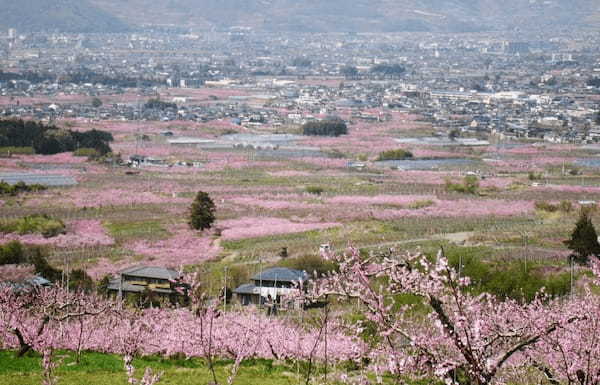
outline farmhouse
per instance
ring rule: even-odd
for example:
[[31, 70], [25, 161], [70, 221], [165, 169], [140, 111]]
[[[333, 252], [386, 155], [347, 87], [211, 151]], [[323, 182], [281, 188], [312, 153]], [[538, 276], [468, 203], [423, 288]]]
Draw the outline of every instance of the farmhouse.
[[279, 267], [273, 267], [265, 270], [252, 277], [253, 283], [244, 284], [235, 289], [234, 293], [241, 304], [245, 306], [252, 304], [263, 304], [271, 301], [279, 305], [284, 308], [291, 308], [296, 307], [300, 304], [293, 298], [298, 291], [297, 285], [306, 283], [309, 278], [309, 274], [303, 271]]
[[107, 287], [109, 292], [118, 296], [126, 297], [148, 292], [161, 297], [168, 297], [172, 299], [180, 294], [175, 289], [177, 285], [182, 285], [177, 283], [181, 277], [180, 273], [174, 270], [161, 267], [137, 266], [121, 271], [119, 275], [110, 281]]

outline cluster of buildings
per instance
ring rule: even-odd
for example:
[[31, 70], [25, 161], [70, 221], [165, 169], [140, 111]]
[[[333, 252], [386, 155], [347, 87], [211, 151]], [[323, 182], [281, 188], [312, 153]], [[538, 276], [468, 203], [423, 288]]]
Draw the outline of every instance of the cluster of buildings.
[[[194, 32], [153, 30], [125, 35], [81, 35], [29, 33], [24, 35], [11, 29], [0, 40], [0, 95], [4, 97], [0, 112], [8, 116], [28, 116], [38, 119], [79, 117], [94, 120], [186, 120], [202, 122], [225, 119], [243, 126], [276, 128], [290, 124], [298, 124], [343, 110], [351, 109], [353, 118], [379, 122], [392, 110], [402, 110], [421, 115], [441, 129], [474, 136], [497, 135], [504, 138], [533, 138], [557, 142], [594, 141], [599, 136], [595, 116], [599, 108], [600, 80], [600, 56], [597, 51], [597, 34], [580, 32], [547, 34], [528, 37], [516, 33], [490, 34], [481, 33], [448, 35], [412, 34], [274, 34], [243, 31], [192, 33]], [[144, 108], [145, 101], [158, 95], [173, 105], [167, 108]], [[93, 106], [93, 98], [111, 96], [111, 102]], [[34, 97], [61, 100], [52, 102], [30, 102]], [[193, 97], [195, 89], [203, 90], [204, 98]], [[136, 94], [120, 101], [118, 96]]]
[[[226, 289], [224, 301], [226, 303], [233, 301], [243, 306], [254, 305], [276, 306], [280, 309], [294, 309], [303, 305], [298, 295], [299, 291], [309, 280], [309, 274], [304, 271], [280, 267], [272, 267], [259, 272], [251, 278], [251, 283], [243, 284], [233, 290], [234, 298], [229, 297]], [[136, 266], [122, 271], [111, 279], [106, 288], [109, 294], [119, 298], [139, 300], [141, 296], [154, 297], [154, 302], [165, 300], [174, 304], [188, 295], [189, 285], [183, 282], [181, 272], [162, 267], [142, 266]]]

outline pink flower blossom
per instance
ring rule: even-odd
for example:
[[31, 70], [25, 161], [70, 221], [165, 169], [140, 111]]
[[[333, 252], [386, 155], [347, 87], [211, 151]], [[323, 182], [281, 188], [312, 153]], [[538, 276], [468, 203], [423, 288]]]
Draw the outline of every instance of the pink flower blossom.
[[0, 243], [4, 243], [15, 240], [19, 241], [26, 244], [45, 245], [50, 245], [63, 248], [69, 247], [72, 248], [94, 246], [106, 246], [114, 244], [114, 240], [108, 235], [99, 220], [78, 220], [68, 224], [66, 234], [62, 234], [50, 238], [46, 238], [39, 234], [30, 234], [20, 235], [12, 233], [0, 234]]
[[0, 265], [0, 282], [5, 281], [19, 282], [25, 279], [32, 277], [34, 273], [34, 265], [19, 265], [9, 264], [7, 265]]

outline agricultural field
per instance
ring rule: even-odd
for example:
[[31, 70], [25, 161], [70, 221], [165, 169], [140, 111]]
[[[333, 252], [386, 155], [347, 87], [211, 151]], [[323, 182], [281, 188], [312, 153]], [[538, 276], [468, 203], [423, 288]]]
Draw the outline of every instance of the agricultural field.
[[[78, 298], [76, 293], [47, 293], [31, 300], [42, 309], [56, 309], [48, 319], [4, 291], [0, 338], [0, 382], [14, 384], [35, 384], [42, 375], [65, 384], [78, 383], [84, 374], [88, 384], [125, 383], [148, 367], [163, 372], [163, 384], [190, 384], [203, 377], [204, 382], [250, 384], [260, 377], [263, 384], [360, 383], [374, 379], [382, 383], [432, 383], [449, 374], [453, 363], [441, 359], [444, 349], [458, 349], [446, 338], [434, 353], [435, 368], [416, 361], [426, 340], [427, 303], [436, 310], [434, 299], [454, 278], [460, 287], [467, 275], [473, 284], [464, 296], [470, 310], [499, 328], [506, 326], [501, 318], [492, 318], [491, 303], [480, 303], [479, 293], [492, 293], [507, 301], [498, 307], [498, 316], [513, 314], [521, 318], [506, 322], [524, 325], [532, 319], [541, 320], [532, 328], [555, 328], [562, 321], [567, 329], [572, 320], [541, 321], [558, 304], [544, 305], [538, 295], [542, 288], [551, 298], [590, 291], [588, 268], [571, 264], [566, 244], [584, 207], [594, 223], [600, 219], [596, 206], [600, 195], [600, 148], [528, 142], [432, 145], [426, 138], [434, 130], [418, 116], [394, 111], [389, 122], [353, 123], [349, 113], [339, 112], [349, 120], [348, 134], [337, 137], [302, 136], [298, 127], [249, 129], [227, 122], [87, 122], [69, 119], [57, 123], [74, 131], [101, 130], [113, 134], [112, 155], [95, 161], [77, 151], [48, 155], [13, 153], [0, 159], [0, 173], [54, 174], [75, 179], [77, 185], [9, 192], [0, 197], [0, 243], [19, 242], [27, 247], [41, 247], [51, 266], [62, 271], [83, 270], [97, 287], [122, 270], [139, 265], [167, 267], [200, 275], [201, 287], [212, 301], [198, 300], [198, 317], [180, 309], [125, 309], [105, 298]], [[332, 293], [355, 293], [347, 299], [333, 300], [327, 310], [291, 311], [277, 317], [264, 316], [263, 309], [248, 311], [235, 304], [220, 303], [219, 294], [247, 282], [252, 275], [273, 266], [341, 272], [354, 279], [332, 278], [313, 299]], [[355, 261], [367, 255], [390, 256], [406, 253], [432, 259], [441, 248], [446, 265], [419, 273], [419, 282], [392, 258], [384, 258], [381, 271], [400, 271], [407, 276], [388, 288], [394, 303], [380, 304], [360, 287], [346, 287], [366, 276], [376, 281], [382, 277]], [[211, 228], [200, 231], [189, 228], [190, 206], [198, 191], [207, 192], [216, 206], [216, 219]], [[408, 338], [399, 329], [408, 319], [417, 324], [413, 357], [399, 357], [397, 348], [381, 345], [381, 337]], [[522, 384], [540, 381], [540, 374], [514, 375], [519, 364], [500, 370], [504, 360], [482, 371], [487, 379], [479, 384], [490, 384], [499, 370], [505, 383]], [[350, 252], [350, 263], [335, 259], [330, 270], [320, 256], [320, 246], [326, 244], [335, 253]], [[156, 164], [124, 165], [135, 156], [160, 159]], [[6, 325], [21, 325], [30, 340], [26, 345]], [[80, 317], [72, 318], [60, 304], [77, 304]], [[171, 137], [200, 139], [199, 144], [171, 144]], [[458, 273], [442, 279], [435, 273], [447, 266]], [[450, 373], [455, 376], [475, 376], [468, 368]], [[390, 321], [396, 313], [406, 314], [407, 319]], [[419, 368], [417, 376], [406, 375], [413, 366]], [[14, 358], [27, 345], [25, 357]], [[92, 309], [111, 309], [99, 315]], [[422, 288], [420, 283], [429, 281], [432, 287]], [[477, 329], [478, 320], [467, 327]], [[19, 270], [4, 270], [5, 276]]]
[[[2, 198], [2, 221], [8, 221], [30, 214], [47, 214], [66, 223], [67, 232], [47, 239], [40, 234], [3, 233], [3, 239], [47, 245], [56, 259], [83, 268], [97, 279], [132, 265], [146, 262], [175, 268], [201, 265], [208, 261], [251, 264], [261, 259], [275, 264], [283, 246], [292, 257], [316, 253], [320, 244], [329, 243], [336, 249], [343, 249], [349, 242], [358, 247], [385, 248], [443, 239], [464, 245], [491, 245], [499, 257], [562, 260], [569, 252], [561, 242], [568, 237], [577, 216], [579, 202], [597, 199], [600, 189], [600, 174], [596, 167], [587, 167], [600, 151], [568, 145], [495, 143], [485, 146], [437, 146], [397, 144], [397, 140], [412, 135], [414, 130], [426, 133], [426, 125], [415, 116], [395, 113], [391, 122], [350, 125], [350, 134], [335, 138], [298, 137], [278, 150], [239, 148], [201, 148], [170, 145], [160, 132], [171, 131], [174, 135], [214, 140], [235, 130], [248, 135], [258, 143], [273, 132], [264, 130], [254, 132], [229, 124], [211, 125], [171, 122], [91, 123], [63, 122], [78, 129], [101, 129], [112, 133], [116, 140], [110, 146], [125, 159], [134, 154], [166, 159], [173, 167], [145, 166], [134, 169], [112, 164], [101, 164], [67, 153], [50, 156], [20, 155], [0, 159], [0, 172], [51, 173], [75, 177], [78, 185]], [[195, 193], [200, 190], [208, 192], [217, 206], [217, 220], [213, 229], [199, 233], [190, 230], [186, 224], [188, 210]], [[415, 157], [395, 165], [376, 161], [380, 152], [399, 148], [409, 150]], [[449, 183], [460, 185], [468, 174], [473, 174], [478, 186], [471, 192], [449, 187]], [[539, 207], [567, 200], [571, 205], [566, 211]], [[310, 148], [316, 153], [306, 157], [299, 149]], [[196, 162], [197, 167], [179, 166], [177, 162]], [[435, 167], [419, 164], [437, 160]], [[353, 168], [351, 164], [360, 160], [361, 168]]]

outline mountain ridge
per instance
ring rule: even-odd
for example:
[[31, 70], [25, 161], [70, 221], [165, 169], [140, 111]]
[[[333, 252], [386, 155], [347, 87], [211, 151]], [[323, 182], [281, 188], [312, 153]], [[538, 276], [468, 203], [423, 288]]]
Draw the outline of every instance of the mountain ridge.
[[45, 0], [0, 0], [0, 9], [2, 9], [2, 16], [0, 20], [0, 27], [6, 28], [15, 28], [21, 31], [55, 31], [81, 33], [90, 33], [110, 31], [115, 32], [123, 32], [129, 30], [129, 26], [124, 22], [111, 14], [93, 5], [87, 0], [56, 0], [52, 2]]
[[31, 31], [54, 30], [68, 32], [121, 32], [147, 25], [167, 25], [194, 30], [223, 30], [235, 26], [244, 26], [264, 31], [309, 32], [464, 32], [543, 29], [550, 30], [585, 27], [600, 28], [600, 7], [595, 0], [475, 0], [352, 0], [201, 0], [57, 0], [51, 3], [46, 0], [0, 0], [4, 15], [0, 20], [0, 27]]
[[221, 29], [233, 26], [248, 26], [258, 30], [275, 31], [352, 32], [392, 32], [415, 31], [438, 32], [465, 32], [495, 30], [533, 29], [540, 27], [549, 29], [585, 26], [599, 27], [600, 17], [591, 18], [590, 15], [600, 15], [600, 10], [596, 0], [504, 0], [500, 3], [496, 0], [354, 0], [350, 2], [346, 0], [155, 0], [147, 13], [137, 13], [133, 11], [144, 6], [146, 0], [92, 0], [94, 4], [134, 24], [149, 23], [178, 25], [193, 28], [204, 28]]

